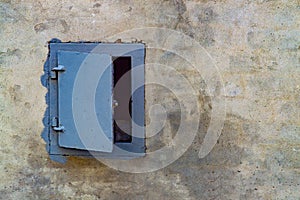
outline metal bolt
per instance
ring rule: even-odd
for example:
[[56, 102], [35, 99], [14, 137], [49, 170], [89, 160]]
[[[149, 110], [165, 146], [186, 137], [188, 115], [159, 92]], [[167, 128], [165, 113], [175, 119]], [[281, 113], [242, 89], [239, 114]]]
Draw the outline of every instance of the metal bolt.
[[115, 100], [113, 100], [113, 108], [117, 107], [118, 106], [118, 102]]

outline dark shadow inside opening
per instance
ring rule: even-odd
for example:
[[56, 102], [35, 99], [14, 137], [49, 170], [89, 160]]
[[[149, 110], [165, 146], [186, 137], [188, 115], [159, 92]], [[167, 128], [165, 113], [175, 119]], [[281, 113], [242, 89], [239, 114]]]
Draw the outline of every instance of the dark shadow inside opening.
[[[114, 107], [114, 122], [113, 126], [114, 134], [114, 143], [131, 143], [132, 139], [131, 133], [132, 131], [132, 125], [131, 120], [132, 112], [131, 83], [131, 79], [132, 79], [130, 71], [131, 69], [131, 57], [114, 57], [113, 60], [113, 68], [114, 90], [113, 94], [114, 98], [118, 105]], [[122, 78], [122, 82], [118, 84], [117, 90], [115, 87], [118, 81]], [[121, 77], [126, 74], [124, 78]]]

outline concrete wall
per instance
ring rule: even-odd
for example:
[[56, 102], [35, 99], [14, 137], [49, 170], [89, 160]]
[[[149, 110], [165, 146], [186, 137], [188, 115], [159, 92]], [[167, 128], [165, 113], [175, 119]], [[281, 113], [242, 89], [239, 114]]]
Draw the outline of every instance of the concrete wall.
[[[49, 0], [41, 1], [1, 0], [0, 5], [0, 139], [0, 199], [300, 199], [300, 39], [300, 0], [245, 0], [143, 1], [93, 1]], [[218, 71], [223, 79], [224, 91], [221, 95], [227, 102], [227, 112], [221, 136], [209, 155], [202, 159], [198, 157], [199, 149], [211, 120], [212, 104], [200, 74], [179, 57], [156, 49], [147, 51], [146, 63], [146, 78], [149, 82], [159, 76], [171, 76], [147, 64], [152, 62], [170, 65], [186, 78], [198, 94], [199, 111], [201, 115], [198, 133], [191, 146], [182, 157], [167, 167], [151, 173], [133, 174], [114, 170], [93, 159], [70, 158], [66, 164], [59, 164], [50, 160], [45, 149], [45, 143], [40, 137], [43, 127], [42, 120], [46, 106], [45, 99], [46, 89], [40, 84], [40, 77], [43, 73], [43, 65], [48, 54], [47, 43], [51, 38], [58, 38], [64, 41], [116, 41], [108, 38], [117, 33], [139, 27], [160, 27], [176, 30], [190, 36], [205, 48], [218, 67]], [[150, 85], [146, 87], [147, 110], [154, 104], [160, 103], [167, 108], [168, 112], [165, 126], [157, 136], [148, 140], [149, 151], [165, 146], [176, 131], [180, 122], [180, 106], [173, 94], [164, 88], [156, 85]], [[119, 38], [124, 41], [141, 40], [147, 44], [152, 43], [162, 44], [161, 38], [158, 33], [155, 37]], [[186, 48], [193, 55], [192, 47], [179, 41], [174, 41], [174, 46]], [[177, 89], [187, 96], [192, 95], [178, 85]], [[186, 122], [195, 123], [198, 119], [186, 118]], [[173, 80], [170, 84], [175, 86], [177, 81]], [[148, 123], [150, 118], [147, 112]]]

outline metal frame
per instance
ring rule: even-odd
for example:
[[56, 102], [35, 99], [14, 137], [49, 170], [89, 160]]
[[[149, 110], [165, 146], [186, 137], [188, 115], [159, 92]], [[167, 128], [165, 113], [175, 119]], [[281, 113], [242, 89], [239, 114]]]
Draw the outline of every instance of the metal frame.
[[55, 40], [49, 43], [49, 55], [44, 68], [45, 74], [42, 78], [42, 82], [48, 89], [48, 93], [46, 96], [46, 101], [48, 105], [44, 120], [45, 129], [42, 135], [47, 144], [47, 151], [53, 159], [59, 161], [60, 157], [67, 156], [93, 156], [106, 158], [129, 159], [144, 156], [145, 154], [145, 134], [144, 125], [144, 85], [134, 92], [132, 102], [132, 120], [141, 127], [137, 128], [132, 126], [132, 143], [115, 143], [112, 153], [98, 152], [90, 152], [85, 150], [81, 150], [64, 148], [58, 146], [58, 136], [59, 132], [55, 131], [51, 126], [53, 118], [58, 117], [58, 87], [56, 73], [53, 69], [56, 70], [58, 66], [57, 61], [57, 51], [73, 51], [77, 52], [88, 53], [96, 51], [98, 53], [108, 54], [113, 57], [130, 56], [132, 60], [132, 69], [136, 67], [142, 67], [142, 70], [138, 70], [138, 72], [132, 72], [132, 84], [133, 89], [139, 81], [145, 82], [144, 70], [145, 50], [144, 44], [138, 43], [62, 43]]

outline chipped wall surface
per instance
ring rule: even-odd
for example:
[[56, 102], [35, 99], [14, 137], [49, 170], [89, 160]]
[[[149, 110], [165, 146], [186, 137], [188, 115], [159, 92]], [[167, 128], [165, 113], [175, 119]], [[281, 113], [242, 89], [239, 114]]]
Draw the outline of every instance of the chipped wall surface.
[[[65, 1], [49, 0], [40, 1], [26, 0], [0, 0], [0, 136], [0, 199], [300, 199], [300, 0], [203, 0], [185, 1], [179, 0], [165, 1], [151, 0], [101, 1], [93, 0]], [[212, 117], [212, 99], [208, 94], [206, 85], [198, 72], [189, 65], [186, 60], [169, 52], [158, 49], [146, 49], [146, 79], [150, 82], [158, 77], [169, 77], [171, 85], [188, 98], [196, 95], [184, 89], [163, 67], [151, 67], [151, 63], [171, 66], [185, 78], [197, 92], [200, 116], [200, 120], [190, 117], [181, 119], [180, 105], [174, 94], [164, 87], [150, 84], [146, 86], [146, 110], [149, 111], [151, 105], [160, 104], [166, 108], [167, 112], [165, 124], [156, 136], [148, 139], [148, 151], [153, 151], [167, 145], [178, 129], [181, 120], [194, 124], [199, 120], [199, 128], [191, 146], [180, 158], [165, 168], [153, 172], [136, 174], [114, 170], [94, 159], [70, 157], [65, 165], [51, 161], [45, 149], [45, 144], [40, 135], [43, 129], [42, 121], [46, 107], [45, 97], [46, 91], [40, 81], [48, 51], [47, 42], [53, 38], [58, 38], [65, 42], [70, 41], [92, 41], [113, 42], [117, 39], [127, 42], [142, 41], [148, 44], [152, 43], [165, 44], [158, 32], [154, 38], [141, 35], [126, 37], [112, 37], [124, 31], [143, 27], [155, 27], [171, 29], [189, 36], [206, 50], [218, 68], [218, 72], [222, 78], [222, 99], [226, 100], [226, 114], [222, 133], [212, 151], [206, 157], [199, 159], [198, 154]], [[170, 39], [167, 44], [172, 44], [175, 49], [185, 49], [196, 58], [192, 45]], [[212, 91], [218, 91], [218, 85], [213, 85]], [[146, 122], [151, 121], [147, 112]]]

